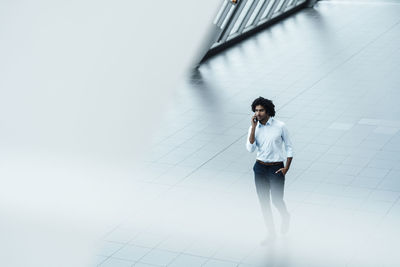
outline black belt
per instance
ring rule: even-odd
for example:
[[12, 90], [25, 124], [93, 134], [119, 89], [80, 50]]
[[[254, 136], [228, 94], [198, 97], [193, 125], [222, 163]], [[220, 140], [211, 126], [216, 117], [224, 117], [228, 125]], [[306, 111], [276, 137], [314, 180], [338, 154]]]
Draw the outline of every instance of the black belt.
[[283, 164], [283, 162], [264, 162], [259, 160], [255, 160], [258, 162], [262, 164], [267, 166], [271, 166]]

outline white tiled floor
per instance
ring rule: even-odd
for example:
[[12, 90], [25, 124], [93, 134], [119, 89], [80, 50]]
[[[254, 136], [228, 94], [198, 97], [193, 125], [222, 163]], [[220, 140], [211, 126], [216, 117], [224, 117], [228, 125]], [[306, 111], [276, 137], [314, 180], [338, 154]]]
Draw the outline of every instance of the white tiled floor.
[[[135, 210], [127, 211], [127, 220], [103, 236], [96, 261], [101, 266], [287, 266], [400, 266], [400, 258], [396, 250], [400, 233], [397, 226], [400, 222], [400, 106], [398, 102], [400, 98], [400, 2], [374, 0], [370, 1], [322, 1], [313, 9], [304, 10], [214, 57], [203, 64], [176, 92], [175, 101], [168, 112], [160, 111], [165, 117], [159, 124], [160, 132], [154, 139], [151, 151], [138, 166], [138, 174], [131, 178], [137, 181]], [[292, 225], [289, 235], [268, 246], [259, 246], [265, 232], [254, 187], [252, 169], [256, 155], [246, 152], [244, 145], [251, 115], [250, 106], [252, 100], [260, 95], [272, 99], [277, 107], [277, 117], [286, 122], [295, 145], [295, 157], [286, 181], [286, 201], [292, 216]]]

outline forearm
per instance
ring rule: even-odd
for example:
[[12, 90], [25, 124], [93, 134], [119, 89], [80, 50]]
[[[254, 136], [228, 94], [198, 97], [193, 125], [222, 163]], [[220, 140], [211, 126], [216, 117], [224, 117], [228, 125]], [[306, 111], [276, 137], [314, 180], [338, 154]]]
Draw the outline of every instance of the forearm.
[[293, 157], [288, 157], [286, 162], [285, 167], [288, 171], [289, 170]]
[[252, 127], [251, 132], [249, 138], [250, 145], [251, 143], [252, 145], [255, 141], [255, 127]]

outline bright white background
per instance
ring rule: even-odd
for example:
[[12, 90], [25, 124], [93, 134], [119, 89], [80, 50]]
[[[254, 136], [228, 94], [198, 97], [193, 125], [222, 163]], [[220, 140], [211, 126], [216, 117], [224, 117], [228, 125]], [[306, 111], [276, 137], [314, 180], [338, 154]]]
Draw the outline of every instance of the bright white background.
[[175, 87], [196, 54], [218, 8], [220, 1], [208, 0], [140, 1], [104, 1], [100, 0], [45, 1], [8, 0], [0, 2], [0, 223], [2, 266], [88, 266], [92, 255], [91, 245], [95, 237], [120, 219], [126, 207], [133, 205], [135, 199], [130, 182], [136, 157], [142, 153], [149, 141], [152, 131], [157, 131], [157, 120], [161, 117]]

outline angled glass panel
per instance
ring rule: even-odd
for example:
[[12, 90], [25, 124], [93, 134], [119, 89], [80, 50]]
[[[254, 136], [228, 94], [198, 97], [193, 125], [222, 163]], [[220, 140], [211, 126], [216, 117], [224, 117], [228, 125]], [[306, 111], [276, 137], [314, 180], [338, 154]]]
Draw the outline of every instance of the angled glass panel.
[[287, 6], [286, 10], [291, 9], [293, 4], [297, 1], [295, 0], [290, 0]]
[[229, 11], [227, 15], [222, 24], [221, 28], [223, 29], [227, 26], [227, 22], [228, 22], [230, 17], [231, 17], [233, 12], [235, 8], [232, 6]]
[[287, 0], [278, 0], [280, 1], [274, 12], [274, 14], [279, 12], [281, 8], [285, 2]]
[[282, 14], [283, 14], [288, 4], [288, 2], [291, 0], [280, 0], [279, 4], [278, 5], [275, 9], [273, 14], [272, 17], [273, 18]]
[[240, 26], [243, 20], [250, 8], [250, 7], [254, 0], [248, 0], [245, 5], [239, 17], [231, 31], [230, 34], [232, 34], [236, 33]]
[[246, 28], [252, 25], [253, 24], [256, 17], [262, 6], [265, 1], [268, 1], [266, 0], [260, 0], [257, 4], [256, 8], [255, 9], [250, 18], [245, 27]]
[[263, 16], [262, 14], [261, 19], [264, 19], [269, 12], [275, 1], [280, 1], [278, 0], [270, 0], [270, 2], [269, 2], [267, 7], [264, 11]]
[[222, 5], [217, 14], [216, 18], [215, 18], [213, 23], [215, 24], [219, 24], [218, 23], [221, 18], [221, 17], [226, 9], [228, 8], [228, 2], [225, 0]]

